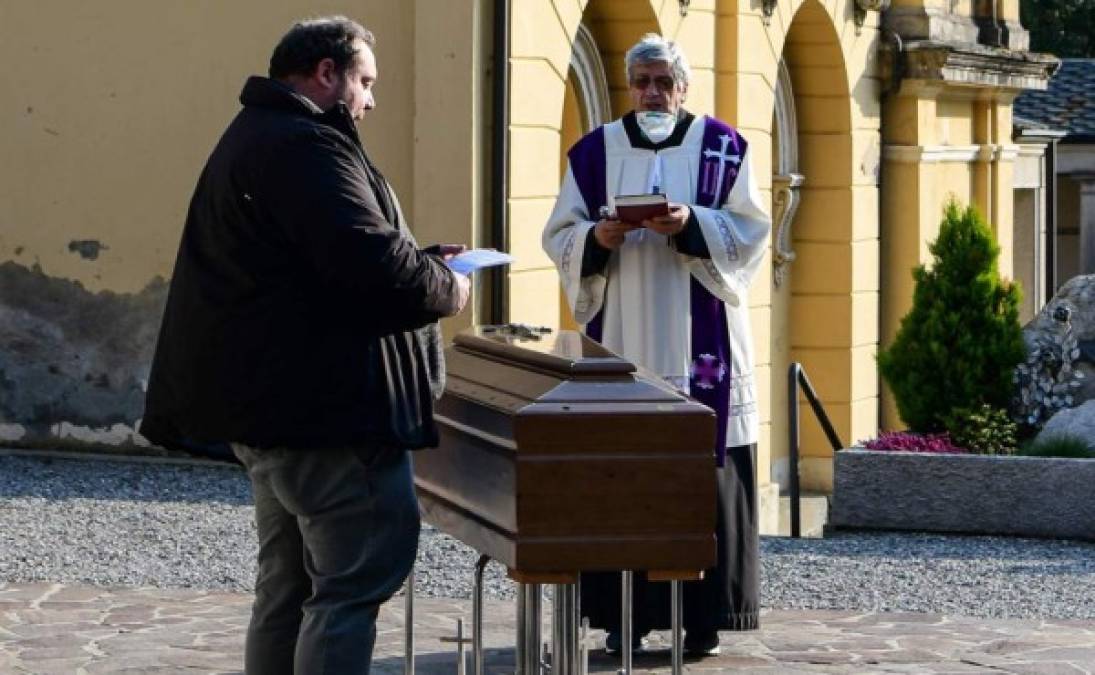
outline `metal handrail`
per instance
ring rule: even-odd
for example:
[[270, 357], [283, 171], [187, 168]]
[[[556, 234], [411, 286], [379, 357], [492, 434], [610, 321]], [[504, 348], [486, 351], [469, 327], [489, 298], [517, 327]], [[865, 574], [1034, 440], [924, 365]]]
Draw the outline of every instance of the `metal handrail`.
[[844, 446], [836, 432], [801, 363], [793, 362], [788, 369], [788, 385], [789, 438], [791, 537], [801, 538], [801, 495], [799, 475], [799, 407], [798, 394], [800, 385], [815, 415], [822, 427], [834, 451], [840, 451]]

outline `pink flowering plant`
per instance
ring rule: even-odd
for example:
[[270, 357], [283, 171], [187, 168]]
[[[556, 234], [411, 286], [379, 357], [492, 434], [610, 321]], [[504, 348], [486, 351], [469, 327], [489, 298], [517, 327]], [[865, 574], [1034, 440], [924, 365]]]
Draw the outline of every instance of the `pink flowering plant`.
[[922, 434], [910, 432], [884, 432], [874, 439], [861, 443], [862, 447], [870, 450], [912, 452], [947, 454], [958, 454], [967, 453], [967, 450], [954, 444], [947, 433], [929, 434]]

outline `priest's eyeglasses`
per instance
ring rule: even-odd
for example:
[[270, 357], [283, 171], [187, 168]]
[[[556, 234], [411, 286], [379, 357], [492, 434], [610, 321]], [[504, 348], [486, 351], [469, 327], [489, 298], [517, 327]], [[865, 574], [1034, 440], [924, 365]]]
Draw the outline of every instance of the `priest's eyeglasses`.
[[666, 76], [660, 76], [652, 78], [648, 75], [642, 74], [632, 78], [630, 82], [631, 87], [644, 92], [652, 83], [660, 93], [669, 93], [674, 89], [675, 81], [672, 77]]

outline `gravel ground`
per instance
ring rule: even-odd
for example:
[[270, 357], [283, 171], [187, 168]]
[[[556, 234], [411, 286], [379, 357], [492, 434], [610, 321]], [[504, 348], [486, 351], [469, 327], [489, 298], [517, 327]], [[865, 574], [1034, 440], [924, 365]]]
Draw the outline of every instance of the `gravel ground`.
[[[241, 470], [221, 467], [37, 458], [0, 454], [0, 581], [47, 581], [251, 591], [256, 547], [249, 483]], [[1048, 618], [1095, 619], [1095, 543], [989, 537], [961, 537], [901, 533], [840, 533], [823, 540], [762, 539], [762, 605], [768, 608], [905, 611], [1002, 618]], [[428, 597], [468, 597], [476, 552], [431, 528], [423, 528], [415, 592]], [[514, 587], [497, 564], [487, 571], [487, 593], [494, 597], [513, 597]]]

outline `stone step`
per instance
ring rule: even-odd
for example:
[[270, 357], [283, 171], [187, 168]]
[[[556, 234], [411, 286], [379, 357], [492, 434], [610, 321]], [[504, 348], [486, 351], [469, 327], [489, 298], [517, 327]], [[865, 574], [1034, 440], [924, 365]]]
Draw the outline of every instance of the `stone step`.
[[[828, 521], [829, 513], [829, 495], [823, 493], [803, 491], [801, 495], [800, 526], [802, 537], [811, 538], [822, 538]], [[791, 522], [791, 499], [789, 494], [781, 493], [779, 507], [779, 525], [776, 534], [780, 536], [790, 536]]]

